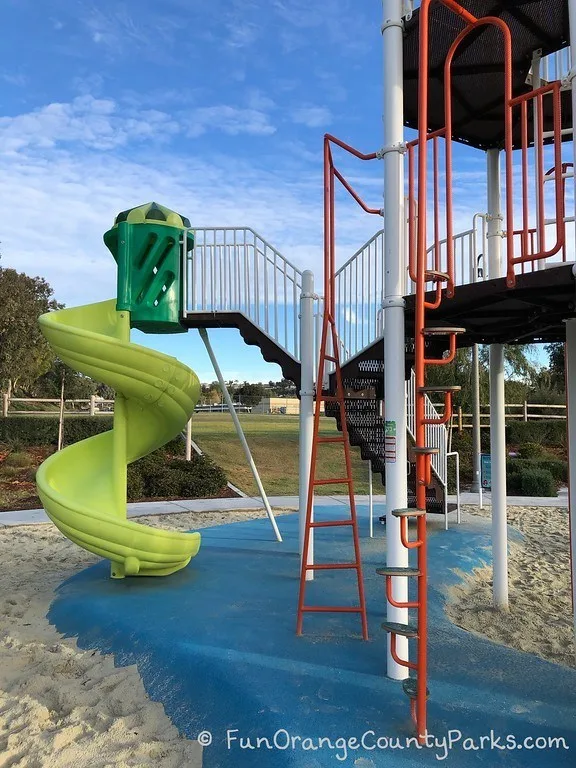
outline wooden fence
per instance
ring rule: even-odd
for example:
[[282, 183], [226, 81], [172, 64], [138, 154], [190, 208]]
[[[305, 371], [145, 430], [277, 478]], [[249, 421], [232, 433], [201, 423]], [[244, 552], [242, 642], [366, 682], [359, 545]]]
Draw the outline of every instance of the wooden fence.
[[[514, 420], [526, 422], [540, 420], [566, 420], [566, 405], [547, 405], [524, 402], [519, 404], [506, 404], [506, 421]], [[451, 427], [460, 431], [473, 428], [473, 414], [463, 412], [460, 407], [453, 412]], [[481, 429], [487, 429], [490, 425], [489, 405], [481, 405], [480, 424]], [[439, 405], [435, 408], [442, 410], [443, 405]]]

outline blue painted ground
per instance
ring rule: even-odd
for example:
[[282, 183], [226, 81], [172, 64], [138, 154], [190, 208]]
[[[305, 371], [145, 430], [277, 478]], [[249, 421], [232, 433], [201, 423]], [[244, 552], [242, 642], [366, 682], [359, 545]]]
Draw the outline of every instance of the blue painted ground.
[[[407, 701], [398, 684], [385, 678], [385, 634], [379, 629], [386, 609], [382, 582], [373, 569], [384, 562], [385, 529], [377, 525], [375, 540], [362, 539], [371, 641], [362, 642], [357, 615], [314, 615], [306, 618], [304, 638], [294, 634], [298, 583], [297, 516], [279, 518], [284, 544], [272, 541], [267, 519], [203, 529], [202, 550], [187, 569], [166, 579], [110, 580], [105, 562], [85, 570], [61, 585], [48, 617], [60, 632], [78, 638], [80, 646], [114, 653], [118, 665], [137, 663], [149, 696], [162, 702], [175, 725], [190, 739], [208, 729], [214, 742], [204, 750], [204, 768], [284, 767], [311, 768], [344, 765], [357, 768], [447, 765], [461, 768], [480, 765], [531, 768], [576, 766], [576, 672], [494, 644], [455, 627], [444, 616], [445, 594], [460, 579], [455, 571], [469, 571], [488, 557], [489, 529], [485, 520], [431, 533], [429, 548], [430, 570], [430, 674], [429, 731], [440, 741], [426, 751], [404, 741], [412, 735]], [[326, 604], [353, 604], [357, 600], [353, 575], [345, 572], [319, 573], [308, 598]], [[350, 559], [349, 529], [323, 529], [317, 537], [317, 561]], [[542, 750], [545, 741], [522, 743], [522, 749], [501, 749], [512, 734], [516, 740], [562, 738], [566, 745]], [[450, 730], [462, 732], [461, 740], [449, 752], [443, 744]], [[321, 508], [317, 518], [346, 514], [346, 507]], [[287, 731], [290, 736], [311, 739], [286, 748]], [[256, 746], [258, 737], [266, 737], [255, 750], [237, 740], [241, 736]], [[364, 736], [363, 748], [343, 741]], [[491, 732], [498, 741], [491, 749]]]

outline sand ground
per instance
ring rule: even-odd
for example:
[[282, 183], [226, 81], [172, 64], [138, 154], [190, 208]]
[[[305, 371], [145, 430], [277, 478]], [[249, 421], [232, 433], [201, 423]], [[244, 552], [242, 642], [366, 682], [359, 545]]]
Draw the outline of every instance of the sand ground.
[[[201, 768], [203, 751], [197, 742], [181, 738], [166, 716], [162, 705], [148, 698], [135, 666], [115, 668], [112, 656], [79, 649], [73, 640], [62, 638], [45, 618], [57, 586], [79, 570], [100, 560], [66, 540], [51, 524], [0, 529], [0, 744], [0, 768], [142, 768], [150, 766], [165, 768]], [[139, 522], [160, 527], [187, 530], [263, 516], [263, 510], [238, 512], [190, 513], [139, 518]]]
[[[511, 543], [509, 550], [509, 595], [510, 609], [508, 613], [495, 610], [492, 604], [492, 568], [488, 565], [469, 574], [462, 574], [463, 584], [450, 590], [447, 613], [452, 621], [463, 628], [519, 650], [535, 654], [550, 661], [572, 667], [576, 666], [573, 633], [570, 574], [568, 510], [561, 508], [519, 506], [508, 508], [508, 520], [524, 537], [522, 543]], [[463, 511], [489, 517], [491, 508], [465, 507]]]
[[[0, 529], [0, 768], [113, 768], [160, 766], [167, 768], [200, 768], [202, 761], [201, 747], [195, 742], [181, 738], [164, 713], [162, 705], [148, 699], [135, 666], [115, 668], [112, 656], [78, 649], [74, 641], [60, 636], [45, 617], [59, 583], [98, 559], [69, 542], [51, 524]], [[509, 508], [509, 522], [523, 533], [524, 541], [510, 546], [510, 612], [503, 615], [491, 607], [491, 568], [487, 566], [462, 576], [463, 584], [450, 590], [447, 612], [452, 620], [461, 627], [499, 642], [562, 664], [574, 666], [569, 563], [568, 515], [566, 509], [517, 507]], [[185, 530], [265, 516], [261, 510], [246, 512], [186, 513], [138, 519], [148, 525]], [[464, 511], [488, 516], [490, 511], [469, 507]]]

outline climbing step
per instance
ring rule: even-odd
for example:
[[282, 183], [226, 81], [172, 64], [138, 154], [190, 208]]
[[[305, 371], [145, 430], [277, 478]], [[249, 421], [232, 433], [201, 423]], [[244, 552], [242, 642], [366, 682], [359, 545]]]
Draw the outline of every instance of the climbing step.
[[427, 446], [423, 447], [419, 447], [415, 446], [416, 447], [412, 447], [412, 453], [419, 455], [435, 455], [439, 454], [439, 448]]
[[438, 393], [451, 392], [455, 393], [461, 391], [461, 386], [450, 386], [445, 385], [441, 386], [424, 386], [418, 388], [418, 392], [424, 394], [431, 394]]
[[462, 334], [466, 332], [466, 329], [461, 327], [454, 327], [447, 326], [443, 327], [427, 327], [422, 330], [422, 334], [425, 336], [440, 336], [456, 334]]
[[376, 568], [376, 575], [387, 576], [396, 576], [415, 577], [420, 576], [420, 571], [418, 568], [406, 567], [395, 567], [385, 566], [387, 567]]
[[[405, 694], [411, 699], [417, 699], [417, 678], [409, 677], [403, 681], [402, 687]], [[426, 699], [428, 699], [430, 695], [430, 692], [428, 688], [426, 688]]]
[[400, 509], [396, 509], [392, 511], [393, 516], [400, 518], [405, 517], [417, 517], [422, 516], [426, 514], [426, 510], [415, 508], [402, 508]]
[[449, 274], [437, 270], [429, 269], [425, 271], [425, 282], [449, 282], [450, 278]]
[[394, 622], [386, 622], [381, 625], [382, 629], [389, 633], [402, 636], [409, 638], [414, 638], [418, 637], [418, 631], [416, 626], [407, 624], [402, 624]]

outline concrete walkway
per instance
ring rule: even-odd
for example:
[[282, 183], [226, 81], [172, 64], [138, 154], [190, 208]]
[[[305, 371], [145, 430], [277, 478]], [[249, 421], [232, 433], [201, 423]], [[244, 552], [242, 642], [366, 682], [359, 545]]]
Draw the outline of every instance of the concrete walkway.
[[[188, 512], [206, 512], [264, 508], [259, 497], [208, 499], [128, 503], [128, 518], [134, 518], [149, 515], [158, 515]], [[0, 527], [48, 523], [49, 519], [43, 509], [0, 512]], [[568, 507], [568, 490], [562, 488], [557, 498], [533, 497], [527, 498], [512, 496], [508, 497], [508, 506]], [[298, 510], [298, 496], [272, 496], [268, 498], [273, 507]], [[347, 496], [318, 496], [314, 503], [319, 507], [346, 503]], [[375, 516], [382, 514], [386, 499], [386, 495], [373, 495]], [[478, 494], [462, 493], [460, 499], [462, 505], [478, 505]], [[483, 495], [483, 506], [491, 506], [490, 493], [486, 491]], [[358, 504], [368, 504], [368, 495], [357, 495], [356, 499]], [[456, 496], [449, 496], [449, 502], [456, 503]], [[451, 513], [450, 519], [455, 519], [455, 513]]]

